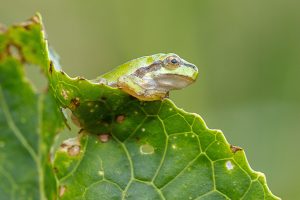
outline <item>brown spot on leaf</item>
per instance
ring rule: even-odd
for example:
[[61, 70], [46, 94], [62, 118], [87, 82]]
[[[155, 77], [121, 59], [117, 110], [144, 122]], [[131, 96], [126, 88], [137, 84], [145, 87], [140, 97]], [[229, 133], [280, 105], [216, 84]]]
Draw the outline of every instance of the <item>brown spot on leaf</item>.
[[65, 72], [61, 70], [60, 73], [63, 75], [65, 75]]
[[24, 29], [28, 30], [29, 31], [30, 31], [31, 25], [31, 23], [25, 23], [27, 24], [23, 23], [22, 25]]
[[13, 27], [17, 27], [16, 28], [21, 26], [22, 27], [27, 30], [30, 30], [31, 26], [33, 23], [30, 19], [29, 21], [22, 22], [18, 24], [14, 24]]
[[98, 139], [103, 143], [105, 143], [109, 141], [110, 137], [111, 136], [107, 133], [103, 133], [98, 135]]
[[40, 23], [40, 19], [38, 15], [35, 15], [28, 20], [32, 21], [34, 23], [38, 23], [36, 24]]
[[56, 175], [58, 173], [58, 169], [55, 167], [54, 166], [53, 170]]
[[51, 61], [50, 60], [49, 69], [50, 74], [52, 74], [53, 70], [53, 62]]
[[230, 144], [230, 148], [232, 152], [232, 153], [236, 153], [238, 151], [244, 150], [242, 148], [237, 146], [231, 145]]
[[69, 146], [68, 150], [67, 150], [69, 155], [71, 156], [75, 156], [79, 155], [80, 151], [80, 146], [78, 145], [74, 145], [70, 147]]
[[78, 97], [71, 99], [71, 103], [72, 105], [70, 106], [77, 108], [79, 105], [80, 107], [80, 101]]
[[123, 123], [124, 119], [125, 121], [125, 116], [123, 115], [118, 115], [116, 118], [116, 122], [120, 124]]
[[79, 76], [78, 75], [77, 80], [86, 80], [84, 77]]
[[80, 154], [80, 152], [81, 148], [79, 139], [81, 138], [78, 137], [74, 137], [76, 138], [70, 138], [62, 142], [62, 144], [60, 146], [59, 152], [60, 151], [68, 153], [69, 156], [76, 156]]
[[62, 148], [66, 148], [68, 145], [65, 143], [63, 143], [59, 146]]

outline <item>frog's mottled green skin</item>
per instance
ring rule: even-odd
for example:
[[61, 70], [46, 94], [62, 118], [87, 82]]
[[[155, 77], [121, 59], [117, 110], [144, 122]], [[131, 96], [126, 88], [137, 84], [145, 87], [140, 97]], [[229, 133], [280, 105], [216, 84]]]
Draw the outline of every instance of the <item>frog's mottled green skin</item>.
[[144, 101], [148, 101], [159, 100], [165, 98], [170, 90], [181, 89], [194, 82], [198, 75], [198, 70], [196, 66], [182, 59], [174, 53], [165, 54], [161, 53], [148, 56], [146, 56], [132, 60], [101, 76], [97, 79], [113, 87], [117, 87], [137, 98]]

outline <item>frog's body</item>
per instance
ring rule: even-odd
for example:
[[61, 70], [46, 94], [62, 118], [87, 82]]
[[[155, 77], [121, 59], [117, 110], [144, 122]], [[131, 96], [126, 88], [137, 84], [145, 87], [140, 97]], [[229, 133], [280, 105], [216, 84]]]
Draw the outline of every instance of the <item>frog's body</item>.
[[111, 86], [119, 88], [140, 100], [149, 101], [157, 100], [165, 98], [170, 90], [181, 89], [194, 82], [198, 75], [198, 70], [196, 66], [182, 59], [174, 53], [166, 54], [161, 54], [163, 53], [138, 58], [128, 62], [105, 74], [99, 77], [100, 81], [105, 83]]

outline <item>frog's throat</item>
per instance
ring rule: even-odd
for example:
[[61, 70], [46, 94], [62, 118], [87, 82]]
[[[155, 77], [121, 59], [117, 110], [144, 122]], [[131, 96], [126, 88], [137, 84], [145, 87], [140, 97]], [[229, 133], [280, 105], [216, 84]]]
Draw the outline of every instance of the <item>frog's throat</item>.
[[158, 76], [154, 77], [154, 81], [156, 82], [158, 88], [163, 88], [163, 90], [168, 90], [166, 91], [172, 90], [181, 89], [189, 85], [195, 81], [195, 80], [189, 77], [181, 75], [171, 74], [161, 74]]

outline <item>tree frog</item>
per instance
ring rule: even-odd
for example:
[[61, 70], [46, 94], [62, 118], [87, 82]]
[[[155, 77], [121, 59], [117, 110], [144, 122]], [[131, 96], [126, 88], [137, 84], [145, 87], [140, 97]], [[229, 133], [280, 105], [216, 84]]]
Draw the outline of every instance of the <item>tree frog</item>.
[[137, 58], [119, 66], [113, 70], [97, 78], [97, 80], [110, 86], [119, 88], [125, 92], [141, 100], [146, 101], [160, 100], [168, 96], [169, 91], [183, 88], [189, 85], [195, 81], [198, 75], [198, 70], [196, 66], [186, 61], [173, 53], [164, 54], [164, 53], [154, 54], [154, 55]]

